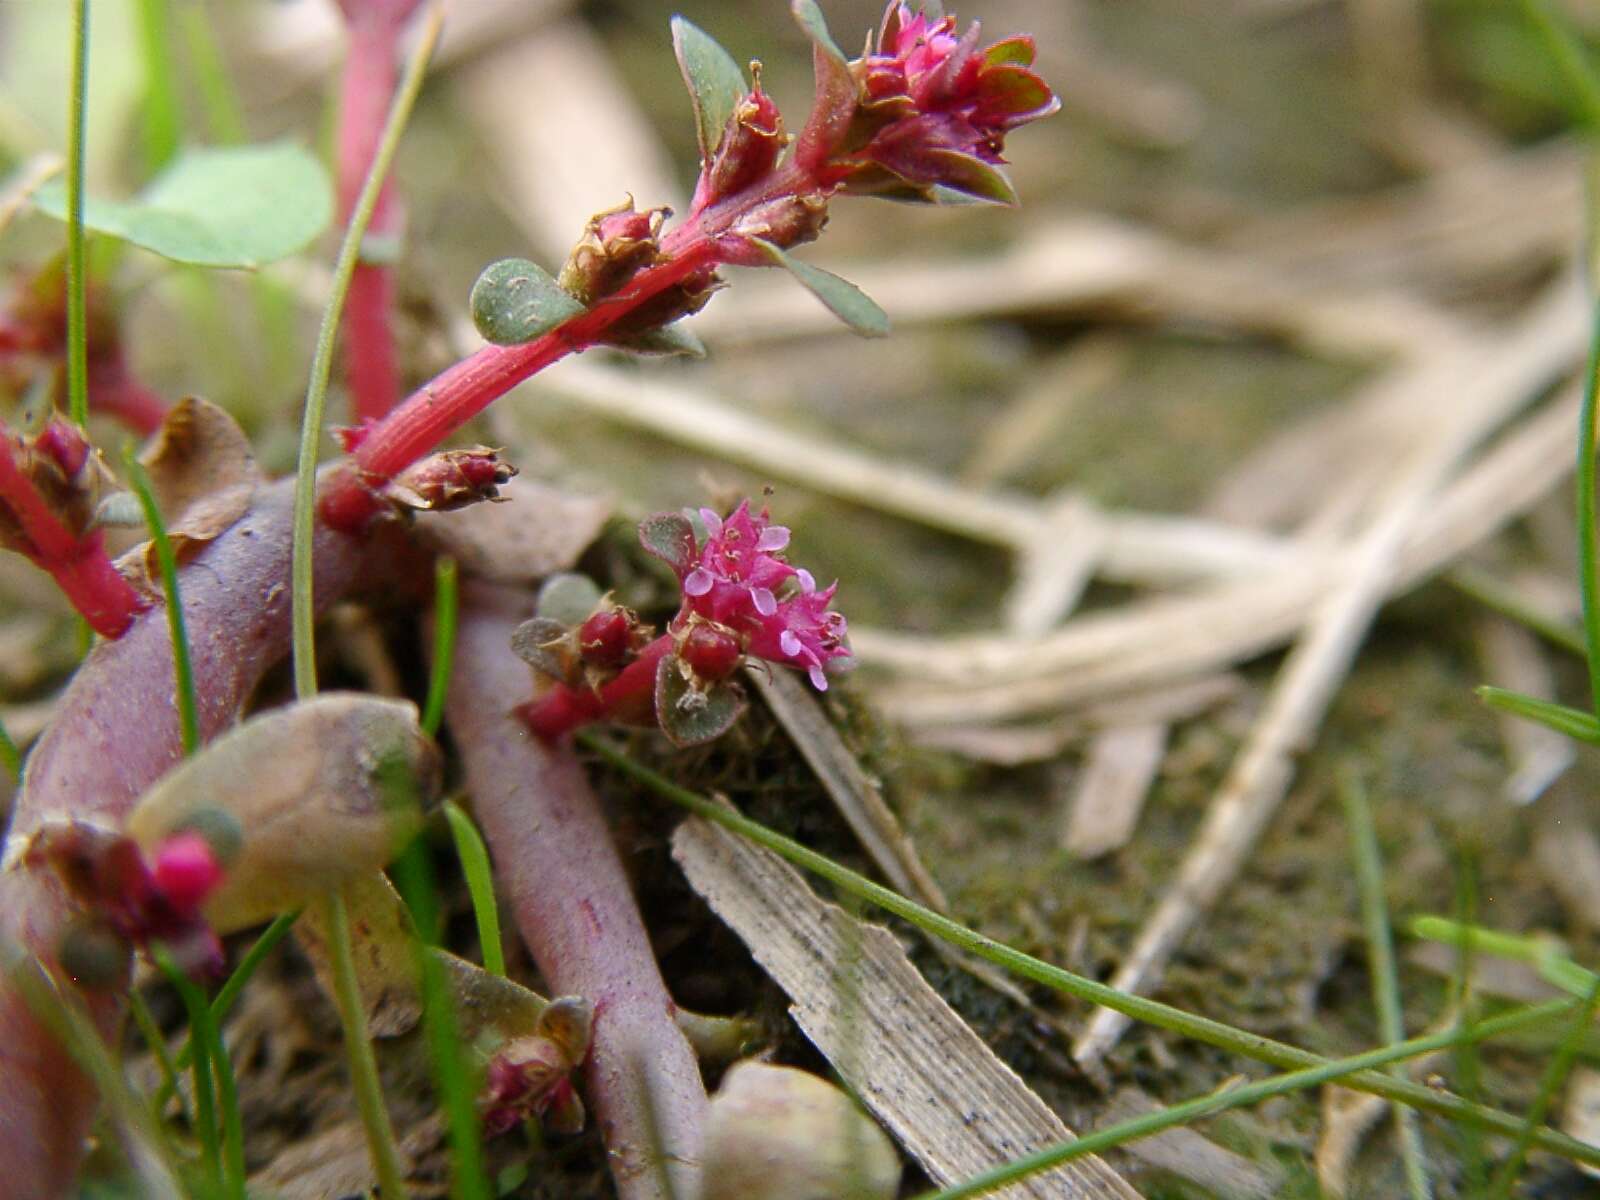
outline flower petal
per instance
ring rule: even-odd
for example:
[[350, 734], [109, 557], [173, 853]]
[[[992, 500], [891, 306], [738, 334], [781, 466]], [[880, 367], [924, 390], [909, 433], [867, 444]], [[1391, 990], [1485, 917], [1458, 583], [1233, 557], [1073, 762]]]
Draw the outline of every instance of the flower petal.
[[715, 581], [711, 573], [702, 568], [697, 567], [686, 576], [683, 583], [683, 590], [687, 595], [696, 597], [704, 595], [711, 591]]
[[757, 551], [766, 552], [774, 552], [783, 550], [790, 542], [790, 530], [782, 526], [769, 526], [761, 532], [756, 544]]
[[751, 599], [757, 612], [761, 615], [770, 617], [777, 612], [777, 603], [776, 598], [771, 590], [763, 587], [757, 587], [750, 590]]

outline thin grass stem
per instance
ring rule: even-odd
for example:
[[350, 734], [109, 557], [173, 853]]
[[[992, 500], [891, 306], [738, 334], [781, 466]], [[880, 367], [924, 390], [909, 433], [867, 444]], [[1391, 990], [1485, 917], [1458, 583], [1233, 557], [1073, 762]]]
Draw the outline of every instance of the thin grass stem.
[[384, 1097], [356, 974], [351, 926], [347, 907], [341, 895], [330, 894], [322, 901], [330, 945], [335, 998], [341, 1022], [353, 1087], [367, 1139], [369, 1152], [382, 1195], [388, 1200], [407, 1196], [405, 1173]]
[[22, 755], [19, 748], [6, 729], [3, 722], [0, 722], [0, 765], [12, 778], [13, 782], [20, 782], [22, 770]]
[[422, 730], [434, 737], [441, 726], [448, 689], [453, 666], [459, 607], [458, 571], [456, 561], [446, 554], [436, 561], [433, 655], [429, 686], [421, 722]]
[[360, 255], [361, 244], [442, 28], [444, 5], [436, 0], [429, 8], [388, 115], [378, 150], [368, 172], [342, 242], [319, 332], [304, 407], [296, 480], [292, 564], [292, 621], [294, 678], [297, 697], [304, 699], [316, 694], [313, 558], [316, 470], [335, 341], [345, 298]]
[[1555, 646], [1580, 656], [1586, 653], [1585, 637], [1581, 628], [1542, 608], [1516, 588], [1483, 569], [1465, 565], [1456, 568], [1444, 576], [1444, 580], [1457, 590], [1487, 608], [1521, 625]]
[[[210, 1005], [214, 1020], [220, 1025], [250, 979], [268, 955], [288, 933], [302, 911], [297, 909], [276, 917], [251, 946], [212, 1000]], [[179, 1051], [175, 1061], [177, 1069], [182, 1070], [190, 1064], [192, 1052], [192, 1037]], [[171, 1096], [165, 1089], [157, 1096], [157, 1109], [162, 1108]]]
[[[1070, 1161], [1123, 1146], [1134, 1141], [1226, 1111], [1255, 1104], [1283, 1094], [1349, 1078], [1358, 1072], [1380, 1068], [1392, 1069], [1403, 1062], [1447, 1047], [1485, 1040], [1519, 1026], [1531, 1010], [1519, 1010], [1480, 1023], [1414, 1039], [1206, 1095], [1150, 1113], [1146, 1113], [1022, 1157], [943, 1190], [925, 1194], [917, 1200], [964, 1200], [990, 1192]], [[1578, 1007], [1573, 1001], [1557, 1002], [1564, 1010]]]
[[[1385, 896], [1381, 853], [1371, 808], [1362, 783], [1348, 772], [1341, 780], [1339, 789], [1347, 820], [1367, 946], [1373, 996], [1380, 1036], [1387, 1045], [1400, 1044], [1405, 1036], [1400, 991], [1389, 916]], [[1407, 1187], [1413, 1200], [1427, 1200], [1433, 1192], [1414, 1111], [1396, 1103], [1392, 1107]], [[1396, 1063], [1390, 1066], [1389, 1073], [1404, 1079], [1403, 1069]]]
[[1577, 456], [1577, 517], [1580, 565], [1580, 588], [1587, 660], [1593, 709], [1600, 717], [1600, 578], [1596, 547], [1596, 471], [1597, 391], [1600, 387], [1600, 304], [1596, 304], [1579, 419], [1579, 442]]
[[1509, 1200], [1533, 1143], [1536, 1130], [1541, 1126], [1559, 1090], [1567, 1077], [1600, 1005], [1600, 976], [1596, 976], [1581, 1006], [1573, 1015], [1568, 1029], [1542, 1076], [1538, 1092], [1513, 1146], [1512, 1152], [1498, 1172], [1490, 1192], [1490, 1200]]
[[[180, 1068], [175, 1064], [164, 1037], [142, 994], [136, 989], [130, 989], [128, 997], [130, 1012], [145, 1042], [156, 1061], [162, 1077], [162, 1084], [157, 1097], [169, 1097], [176, 1094], [178, 1089], [177, 1074]], [[164, 1098], [159, 1100], [157, 1111], [163, 1110], [166, 1102]]]
[[[786, 837], [671, 782], [589, 732], [577, 734], [578, 741], [621, 772], [662, 797], [773, 852], [867, 902], [1004, 969], [1068, 995], [1121, 1013], [1131, 1018], [1265, 1063], [1286, 1068], [1323, 1067], [1329, 1061], [1311, 1052], [1088, 979], [1021, 952], [938, 914]], [[1349, 1077], [1345, 1085], [1455, 1120], [1474, 1123], [1497, 1133], [1514, 1136], [1523, 1128], [1521, 1119], [1428, 1087], [1370, 1070]], [[1535, 1146], [1580, 1162], [1600, 1165], [1600, 1149], [1546, 1127], [1535, 1134]], [[1527, 1012], [1520, 1024], [1546, 1020], [1565, 1011], [1572, 1003], [1566, 1000]]]
[[504, 977], [506, 970], [497, 903], [493, 887], [492, 870], [486, 844], [471, 817], [453, 801], [446, 801], [443, 807], [470, 896], [485, 969], [491, 973]]
[[208, 5], [188, 3], [179, 7], [179, 18], [211, 140], [223, 144], [238, 144], [247, 140], [247, 130], [240, 101], [229, 74], [211, 24]]
[[1577, 117], [1592, 132], [1600, 132], [1600, 78], [1588, 62], [1587, 51], [1571, 31], [1551, 10], [1546, 0], [1521, 0], [1521, 8], [1547, 45], [1552, 59], [1569, 87], [1578, 110]]
[[393, 872], [419, 935], [414, 943], [422, 991], [424, 1032], [434, 1067], [440, 1102], [446, 1114], [452, 1161], [452, 1194], [455, 1200], [489, 1200], [491, 1193], [482, 1154], [482, 1131], [476, 1105], [479, 1085], [465, 1055], [454, 1004], [441, 962], [433, 950], [441, 941], [442, 924], [436, 881], [424, 839], [418, 836], [398, 859]]
[[137, 0], [138, 36], [144, 74], [143, 119], [145, 164], [152, 174], [168, 164], [177, 154], [181, 136], [181, 106], [177, 86], [178, 79], [172, 37], [172, 14], [167, 0]]
[[215, 1029], [205, 997], [163, 949], [157, 947], [152, 951], [156, 964], [177, 992], [188, 1016], [191, 1029], [191, 1072], [195, 1114], [194, 1131], [200, 1143], [202, 1164], [211, 1187], [220, 1194], [224, 1186], [224, 1170], [213, 1078], [212, 1054], [216, 1040]]
[[71, 84], [68, 126], [68, 148], [66, 169], [67, 221], [67, 383], [70, 419], [81, 427], [88, 422], [86, 283], [83, 221], [89, 39], [89, 0], [74, 0], [72, 19]]
[[124, 447], [124, 461], [131, 484], [139, 502], [154, 543], [162, 582], [173, 653], [175, 696], [180, 722], [180, 734], [185, 755], [194, 755], [201, 746], [197, 710], [197, 700], [190, 648], [182, 606], [175, 553], [156, 500], [148, 473], [136, 457], [131, 444]]

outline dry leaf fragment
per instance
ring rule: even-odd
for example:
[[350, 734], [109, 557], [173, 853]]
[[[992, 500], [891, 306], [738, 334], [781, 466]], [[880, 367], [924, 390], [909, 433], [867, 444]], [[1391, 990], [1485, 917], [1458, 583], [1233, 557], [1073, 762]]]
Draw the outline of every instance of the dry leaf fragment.
[[[247, 438], [232, 417], [221, 408], [199, 397], [186, 397], [173, 407], [149, 448], [139, 458], [146, 469], [177, 560], [182, 562], [218, 536], [244, 514], [263, 479]], [[146, 541], [126, 554], [118, 565], [138, 585], [151, 592], [160, 575], [152, 540]]]

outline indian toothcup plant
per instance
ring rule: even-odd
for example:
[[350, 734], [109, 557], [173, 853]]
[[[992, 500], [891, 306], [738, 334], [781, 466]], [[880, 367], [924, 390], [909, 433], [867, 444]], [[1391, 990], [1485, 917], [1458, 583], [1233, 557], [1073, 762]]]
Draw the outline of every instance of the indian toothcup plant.
[[[340, 973], [356, 889], [415, 835], [438, 789], [439, 755], [411, 705], [343, 694], [313, 698], [314, 673], [296, 705], [237, 723], [259, 680], [290, 650], [293, 594], [320, 609], [345, 596], [426, 608], [430, 553], [410, 537], [410, 513], [494, 500], [515, 471], [494, 449], [445, 449], [445, 442], [506, 391], [562, 357], [599, 345], [646, 353], [703, 352], [675, 323], [708, 303], [729, 267], [784, 267], [857, 333], [885, 334], [885, 315], [853, 285], [792, 256], [820, 233], [838, 196], [1015, 201], [1000, 165], [1007, 133], [1056, 109], [1026, 36], [980, 45], [979, 26], [896, 1], [856, 59], [837, 48], [813, 0], [795, 0], [792, 11], [812, 45], [816, 94], [794, 133], [762, 86], [700, 29], [675, 18], [672, 37], [698, 128], [701, 170], [687, 214], [626, 203], [596, 215], [556, 273], [519, 258], [490, 265], [471, 292], [472, 315], [487, 344], [398, 402], [391, 259], [403, 232], [400, 197], [383, 175], [427, 54], [419, 50], [400, 79], [400, 47], [418, 0], [340, 0], [349, 33], [337, 151], [338, 210], [363, 254], [349, 262], [342, 354], [352, 417], [339, 459], [320, 474], [310, 535], [297, 546], [291, 484], [234, 478], [193, 515], [193, 497], [156, 548], [171, 586], [160, 585], [141, 550], [113, 562], [104, 531], [120, 512], [114, 476], [79, 425], [54, 415], [26, 431], [0, 428], [0, 542], [48, 571], [99, 638], [28, 759], [0, 875], [0, 1159], [11, 1194], [46, 1197], [69, 1192], [97, 1100], [82, 1047], [62, 1041], [37, 1002], [42, 986], [114, 1039], [125, 1007], [129, 952], [158, 946], [160, 961], [208, 978], [221, 966], [219, 935], [306, 906], [329, 946], [340, 1013], [360, 1032], [358, 986]], [[849, 659], [845, 620], [808, 572], [787, 562], [789, 531], [746, 501], [726, 513], [704, 508], [646, 518], [640, 541], [677, 576], [681, 606], [659, 634], [585, 579], [561, 576], [534, 593], [468, 577], [462, 584], [459, 631], [434, 635], [442, 671], [454, 659], [442, 707], [511, 912], [567, 1025], [510, 1031], [479, 1063], [477, 1112], [486, 1133], [504, 1132], [539, 1114], [569, 1126], [582, 1110], [567, 1073], [581, 1066], [584, 1098], [604, 1133], [620, 1196], [695, 1196], [708, 1100], [610, 835], [567, 735], [588, 722], [656, 723], [676, 746], [702, 742], [727, 730], [745, 704], [734, 674], [745, 663], [803, 672], [819, 690]], [[162, 423], [150, 471], [208, 437], [238, 439], [220, 413], [194, 402], [168, 407], [130, 378], [103, 284], [89, 293], [89, 407], [146, 435]], [[15, 391], [65, 402], [61, 365], [74, 351], [62, 315], [76, 294], [52, 267], [20, 285], [0, 324], [0, 375]], [[370, 1053], [352, 1049], [352, 1072], [385, 1200], [405, 1184]], [[243, 1150], [223, 1120], [224, 1181], [241, 1196]], [[182, 679], [192, 679], [194, 758], [178, 715]], [[290, 578], [295, 553], [314, 568], [312, 594]], [[297, 662], [311, 663], [308, 628], [295, 634]]]

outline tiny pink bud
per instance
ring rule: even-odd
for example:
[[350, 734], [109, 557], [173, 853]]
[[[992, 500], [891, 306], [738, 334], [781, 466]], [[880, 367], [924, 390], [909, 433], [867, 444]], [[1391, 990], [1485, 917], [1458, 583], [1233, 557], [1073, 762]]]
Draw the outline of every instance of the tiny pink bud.
[[175, 909], [181, 912], [195, 912], [222, 881], [224, 872], [208, 840], [198, 831], [188, 830], [169, 837], [155, 852], [152, 872], [156, 888]]
[[624, 663], [631, 646], [632, 623], [626, 610], [611, 608], [596, 612], [583, 623], [578, 632], [578, 642], [580, 653], [586, 663], [605, 668], [619, 667]]
[[779, 109], [761, 89], [758, 69], [755, 87], [735, 107], [711, 162], [704, 165], [694, 200], [693, 211], [697, 213], [706, 207], [755, 183], [771, 172], [788, 140]]
[[469, 449], [443, 451], [427, 457], [400, 472], [384, 489], [384, 494], [397, 508], [424, 511], [450, 511], [483, 501], [500, 500], [498, 489], [518, 473], [516, 468], [502, 460], [498, 450], [482, 446]]
[[739, 641], [728, 631], [705, 624], [694, 624], [683, 639], [679, 651], [680, 659], [690, 667], [702, 683], [715, 683], [727, 678], [738, 666], [742, 653]]
[[617, 291], [639, 270], [656, 262], [659, 257], [659, 233], [669, 209], [661, 207], [639, 211], [630, 196], [622, 206], [596, 214], [590, 219], [583, 237], [574, 248], [558, 277], [560, 287], [586, 306]]

